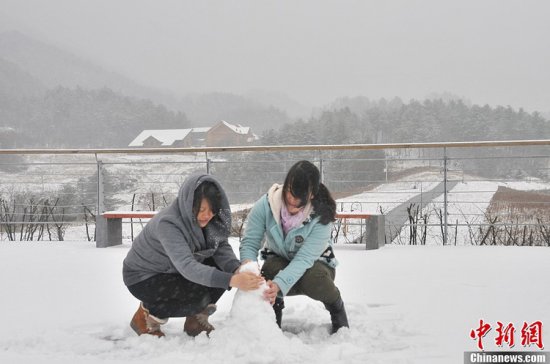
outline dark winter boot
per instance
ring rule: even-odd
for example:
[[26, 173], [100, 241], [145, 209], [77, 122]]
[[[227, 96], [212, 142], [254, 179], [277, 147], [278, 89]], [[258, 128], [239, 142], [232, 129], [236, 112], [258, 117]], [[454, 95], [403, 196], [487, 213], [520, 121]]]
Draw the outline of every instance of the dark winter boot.
[[190, 336], [194, 337], [198, 335], [203, 332], [206, 332], [207, 336], [209, 336], [210, 332], [214, 330], [214, 328], [208, 321], [209, 316], [213, 314], [216, 311], [217, 307], [215, 304], [208, 304], [206, 308], [202, 311], [192, 316], [187, 316], [184, 325], [184, 332]]
[[285, 307], [283, 298], [277, 297], [273, 306], [273, 308], [275, 315], [277, 325], [281, 328], [282, 320], [282, 311]]
[[335, 334], [340, 328], [345, 327], [349, 327], [347, 316], [344, 305], [343, 301], [342, 301], [341, 297], [334, 303], [329, 305], [325, 303], [325, 308], [329, 311], [331, 318], [332, 325], [331, 334]]

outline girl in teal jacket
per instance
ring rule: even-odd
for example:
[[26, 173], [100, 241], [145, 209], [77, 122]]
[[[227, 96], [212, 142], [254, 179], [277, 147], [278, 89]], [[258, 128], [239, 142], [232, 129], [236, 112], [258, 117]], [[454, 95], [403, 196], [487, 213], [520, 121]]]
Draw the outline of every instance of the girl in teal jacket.
[[277, 323], [280, 327], [284, 305], [283, 296], [304, 295], [322, 302], [330, 313], [332, 325], [331, 333], [335, 333], [342, 327], [349, 327], [346, 313], [340, 293], [334, 282], [336, 261], [331, 244], [331, 224], [335, 219], [336, 205], [327, 188], [321, 183], [319, 169], [309, 161], [300, 161], [290, 168], [283, 185], [275, 184], [257, 201], [249, 214], [244, 235], [240, 247], [241, 262], [256, 261], [260, 250], [263, 261], [262, 274], [266, 279], [269, 288], [266, 292], [266, 297], [273, 305]]

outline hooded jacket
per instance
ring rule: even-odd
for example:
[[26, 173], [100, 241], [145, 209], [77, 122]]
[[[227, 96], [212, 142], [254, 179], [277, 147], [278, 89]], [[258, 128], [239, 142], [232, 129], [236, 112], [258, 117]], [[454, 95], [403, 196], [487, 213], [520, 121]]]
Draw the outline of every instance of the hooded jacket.
[[304, 210], [310, 212], [301, 225], [289, 231], [285, 236], [281, 226], [280, 215], [283, 202], [282, 197], [283, 186], [275, 183], [270, 189], [267, 194], [263, 196], [255, 203], [248, 216], [245, 233], [240, 246], [240, 255], [241, 261], [248, 260], [257, 261], [258, 252], [262, 247], [262, 242], [265, 238], [264, 248], [277, 255], [290, 261], [289, 265], [278, 273], [273, 280], [280, 288], [282, 295], [286, 295], [292, 287], [314, 263], [318, 260], [332, 267], [336, 267], [337, 262], [334, 256], [325, 258], [324, 254], [331, 243], [331, 225], [322, 225], [309, 203]]
[[[187, 178], [179, 191], [177, 199], [151, 219], [135, 239], [129, 252], [123, 263], [123, 279], [126, 286], [130, 286], [161, 273], [178, 273], [188, 280], [206, 287], [229, 288], [229, 283], [233, 273], [240, 264], [228, 242], [231, 225], [231, 213], [229, 203], [225, 193], [218, 181], [210, 175], [196, 174]], [[198, 186], [205, 181], [214, 182], [221, 194], [220, 209], [204, 229], [201, 229], [192, 210], [194, 193]], [[220, 269], [201, 263], [206, 259], [211, 257]]]

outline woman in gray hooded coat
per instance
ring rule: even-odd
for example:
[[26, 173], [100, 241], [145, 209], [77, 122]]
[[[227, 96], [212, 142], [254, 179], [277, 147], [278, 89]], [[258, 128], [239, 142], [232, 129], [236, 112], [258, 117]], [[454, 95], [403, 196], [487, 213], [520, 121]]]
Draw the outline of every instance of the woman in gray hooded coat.
[[251, 273], [237, 273], [240, 263], [228, 242], [231, 224], [231, 213], [229, 203], [225, 193], [218, 181], [213, 176], [196, 174], [189, 177], [180, 189], [176, 200], [150, 220], [140, 234], [136, 237], [128, 254], [123, 263], [123, 280], [129, 291], [142, 302], [131, 320], [131, 327], [138, 335], [149, 334], [161, 337], [165, 335], [159, 327], [171, 317], [187, 317], [183, 329], [188, 335], [195, 336], [204, 331], [208, 334], [215, 328], [208, 322], [208, 317], [217, 309], [215, 304], [225, 291], [233, 287], [245, 290], [257, 289], [262, 282], [262, 278]]

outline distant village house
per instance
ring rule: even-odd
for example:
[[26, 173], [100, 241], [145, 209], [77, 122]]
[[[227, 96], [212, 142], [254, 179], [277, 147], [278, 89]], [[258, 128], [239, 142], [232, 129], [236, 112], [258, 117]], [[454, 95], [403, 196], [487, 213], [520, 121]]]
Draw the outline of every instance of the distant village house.
[[213, 126], [206, 134], [206, 146], [233, 146], [246, 145], [252, 143], [257, 137], [251, 132], [250, 127], [245, 127], [238, 124], [234, 125], [222, 120], [222, 121]]
[[251, 144], [258, 137], [251, 132], [250, 127], [244, 127], [238, 124], [234, 125], [222, 120], [212, 127], [206, 127], [185, 129], [143, 130], [129, 145], [129, 147], [196, 147], [237, 146]]

